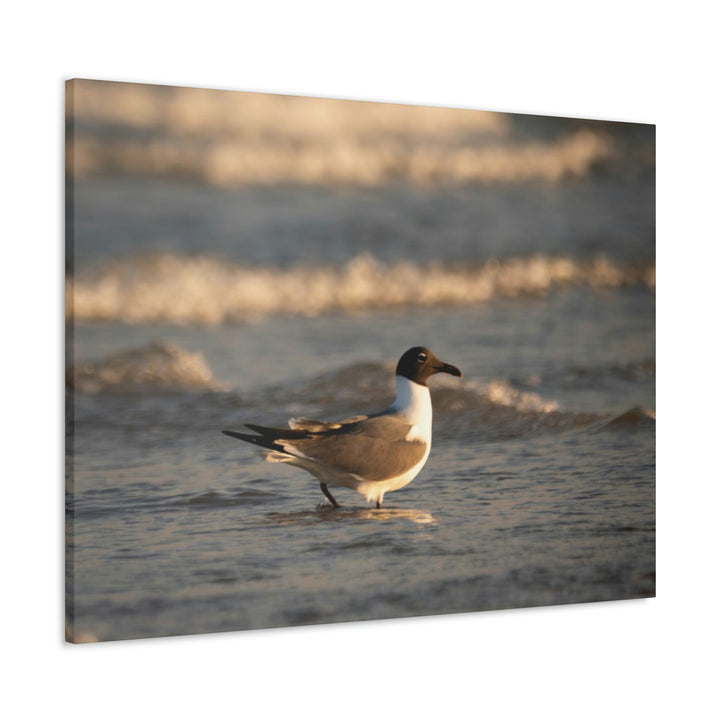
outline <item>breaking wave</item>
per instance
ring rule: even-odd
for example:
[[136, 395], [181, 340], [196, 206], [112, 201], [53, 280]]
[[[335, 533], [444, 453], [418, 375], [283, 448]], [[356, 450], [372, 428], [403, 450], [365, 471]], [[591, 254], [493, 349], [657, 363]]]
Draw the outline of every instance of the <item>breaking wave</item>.
[[69, 321], [90, 322], [97, 321], [133, 324], [216, 325], [229, 322], [239, 322], [274, 314], [313, 316], [333, 312], [368, 312], [391, 308], [471, 305], [498, 298], [509, 298], [542, 294], [563, 286], [606, 288], [634, 285], [655, 288], [655, 264], [640, 266], [619, 264], [601, 256], [585, 261], [570, 258], [539, 255], [498, 260], [493, 259], [478, 265], [417, 264], [409, 262], [385, 264], [368, 255], [361, 255], [340, 266], [297, 266], [286, 268], [271, 266], [247, 266], [208, 256], [184, 256], [161, 254], [113, 261], [68, 277], [66, 281], [66, 316]]
[[184, 88], [74, 80], [66, 103], [71, 128], [67, 155], [68, 169], [77, 176], [112, 173], [197, 180], [221, 187], [257, 184], [294, 183], [308, 185], [334, 185], [338, 183], [374, 186], [402, 181], [420, 185], [552, 182], [589, 175], [596, 167], [617, 165], [625, 155], [617, 124], [594, 125], [570, 120], [563, 121], [564, 132], [555, 138], [527, 137], [513, 130], [518, 117], [494, 112]]
[[[459, 384], [455, 378], [439, 375], [432, 379], [432, 395], [434, 411], [434, 435], [446, 441], [493, 441], [544, 433], [584, 430], [592, 431], [642, 429], [654, 427], [654, 412], [643, 408], [634, 408], [617, 416], [564, 408], [554, 399], [520, 389], [506, 379], [494, 378], [486, 382], [465, 379]], [[357, 363], [299, 382], [266, 387], [244, 397], [245, 409], [257, 422], [257, 411], [264, 413], [265, 422], [283, 425], [291, 415], [300, 414], [330, 420], [379, 411], [388, 405], [394, 393], [393, 363]], [[273, 408], [269, 417], [268, 408]]]
[[121, 393], [193, 390], [221, 390], [202, 354], [187, 352], [172, 344], [158, 342], [134, 349], [114, 353], [97, 362], [81, 362], [68, 369], [66, 383], [71, 388], [83, 393], [114, 392]]
[[333, 185], [338, 183], [372, 186], [396, 182], [400, 179], [420, 186], [519, 183], [535, 181], [557, 182], [570, 178], [587, 176], [599, 164], [609, 162], [617, 154], [608, 137], [589, 130], [580, 130], [552, 143], [529, 142], [477, 147], [409, 146], [406, 138], [386, 139], [381, 143], [345, 139], [334, 143], [326, 141], [305, 144], [298, 148], [286, 147], [271, 141], [259, 144], [242, 139], [191, 142], [174, 138], [113, 140], [93, 138], [78, 138], [72, 143], [68, 157], [73, 159], [71, 168], [79, 177], [112, 172], [143, 176], [193, 179], [219, 187], [235, 187], [248, 184], [269, 185], [288, 183], [303, 185]]
[[[570, 430], [590, 426], [609, 419], [603, 415], [576, 412], [561, 408], [557, 402], [532, 392], [521, 391], [505, 380], [498, 378], [483, 382], [466, 379], [459, 384], [456, 379], [438, 375], [432, 380], [432, 395], [435, 414], [434, 432], [439, 438], [472, 440], [496, 440], [542, 432]], [[265, 387], [244, 397], [246, 408], [252, 415], [252, 406], [261, 409], [270, 424], [283, 424], [289, 416], [300, 413], [322, 419], [333, 420], [380, 411], [392, 401], [395, 390], [392, 364], [366, 362], [354, 364], [296, 383]], [[267, 416], [268, 408], [272, 408], [272, 417]]]

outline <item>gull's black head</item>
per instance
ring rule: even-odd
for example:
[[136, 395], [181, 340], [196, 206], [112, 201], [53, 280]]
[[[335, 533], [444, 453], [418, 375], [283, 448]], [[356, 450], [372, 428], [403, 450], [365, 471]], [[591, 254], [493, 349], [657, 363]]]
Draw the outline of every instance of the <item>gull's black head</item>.
[[444, 372], [462, 378], [462, 373], [457, 367], [440, 361], [428, 348], [417, 346], [406, 351], [399, 360], [395, 374], [401, 376], [421, 385], [426, 385], [427, 380], [432, 374]]

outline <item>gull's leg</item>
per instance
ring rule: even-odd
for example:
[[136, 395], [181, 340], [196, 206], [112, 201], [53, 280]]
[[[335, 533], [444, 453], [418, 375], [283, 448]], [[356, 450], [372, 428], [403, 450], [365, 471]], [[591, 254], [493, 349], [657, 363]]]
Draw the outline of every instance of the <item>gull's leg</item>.
[[324, 494], [330, 501], [334, 508], [338, 508], [340, 506], [332, 495], [328, 489], [327, 485], [324, 483], [320, 483], [321, 490]]

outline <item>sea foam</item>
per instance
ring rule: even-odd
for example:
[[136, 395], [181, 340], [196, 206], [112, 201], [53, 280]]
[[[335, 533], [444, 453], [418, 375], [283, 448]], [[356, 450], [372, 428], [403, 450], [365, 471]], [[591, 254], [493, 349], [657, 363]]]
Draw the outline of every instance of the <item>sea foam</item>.
[[490, 261], [475, 265], [418, 264], [410, 262], [383, 264], [370, 255], [361, 255], [342, 265], [320, 267], [305, 265], [284, 268], [273, 266], [247, 266], [208, 256], [184, 256], [161, 254], [115, 261], [69, 276], [66, 281], [66, 316], [68, 321], [89, 322], [96, 321], [135, 324], [211, 325], [246, 321], [273, 314], [313, 316], [331, 312], [371, 312], [391, 308], [473, 305], [494, 299], [538, 295], [565, 286], [608, 288], [634, 285], [655, 288], [655, 265], [623, 265], [603, 257], [587, 260], [539, 255]]

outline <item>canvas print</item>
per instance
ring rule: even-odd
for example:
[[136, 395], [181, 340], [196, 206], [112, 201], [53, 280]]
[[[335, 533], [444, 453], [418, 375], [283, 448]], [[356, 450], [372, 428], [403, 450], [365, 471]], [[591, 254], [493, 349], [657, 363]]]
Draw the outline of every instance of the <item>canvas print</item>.
[[395, 618], [652, 597], [655, 593], [655, 127], [643, 124], [76, 79], [66, 84], [66, 638], [76, 643]]

